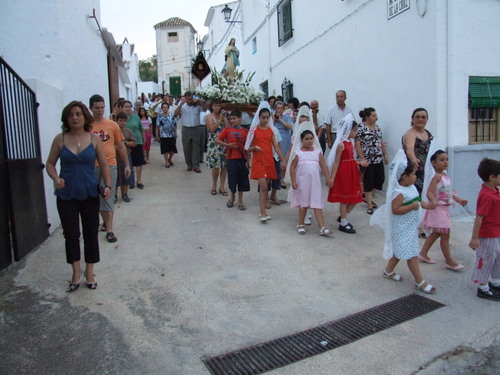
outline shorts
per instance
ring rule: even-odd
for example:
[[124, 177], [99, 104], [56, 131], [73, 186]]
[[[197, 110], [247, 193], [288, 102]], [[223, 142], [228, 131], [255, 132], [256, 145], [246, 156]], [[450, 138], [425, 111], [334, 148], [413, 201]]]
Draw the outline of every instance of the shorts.
[[139, 166], [145, 165], [146, 163], [144, 156], [143, 149], [143, 144], [139, 144], [135, 147], [131, 147], [131, 154], [132, 166], [136, 167]]
[[227, 160], [227, 166], [228, 184], [230, 191], [234, 194], [237, 190], [241, 192], [245, 192], [250, 191], [249, 172], [248, 168], [246, 166], [246, 160], [242, 158], [237, 159], [231, 159]]
[[495, 238], [479, 238], [480, 242], [480, 246], [476, 251], [476, 260], [472, 275], [472, 281], [475, 283], [485, 284], [489, 282], [490, 277], [494, 279], [500, 279], [500, 236]]
[[[113, 199], [116, 194], [116, 184], [112, 183], [117, 180], [117, 165], [112, 165], [114, 166], [109, 166], [111, 177], [111, 190], [108, 199], [106, 200], [100, 197], [100, 211], [114, 212], [114, 206]], [[97, 180], [100, 186], [104, 189], [105, 183], [101, 175], [101, 171], [100, 167], [95, 167], [95, 175]]]
[[125, 171], [125, 163], [121, 160], [117, 160], [119, 169], [117, 175], [116, 185], [117, 187], [123, 185], [131, 185], [135, 184], [134, 170], [132, 167], [131, 159], [131, 155], [129, 153], [128, 158], [131, 171], [129, 178], [125, 178], [124, 169]]
[[375, 164], [371, 164], [364, 169], [363, 181], [364, 187], [364, 192], [370, 192], [374, 190], [374, 189], [378, 190], [382, 190], [383, 185], [385, 180], [384, 164], [382, 162]]
[[161, 138], [160, 141], [160, 150], [162, 155], [169, 152], [176, 153], [178, 152], [176, 146], [176, 138], [174, 137], [170, 137], [168, 138]]

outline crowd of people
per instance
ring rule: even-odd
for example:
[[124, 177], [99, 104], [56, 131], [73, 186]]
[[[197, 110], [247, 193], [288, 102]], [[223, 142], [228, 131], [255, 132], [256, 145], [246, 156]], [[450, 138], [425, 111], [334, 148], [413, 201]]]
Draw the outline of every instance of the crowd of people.
[[[324, 206], [321, 173], [328, 188], [327, 202], [339, 204], [338, 231], [355, 235], [356, 229], [347, 217], [357, 204], [364, 202], [372, 224], [380, 224], [384, 229], [386, 238], [383, 255], [388, 261], [382, 276], [398, 283], [404, 279], [394, 271], [399, 260], [405, 260], [414, 278], [416, 288], [425, 293], [433, 293], [437, 290], [421, 275], [419, 263], [434, 264], [428, 253], [431, 247], [438, 238], [447, 269], [457, 272], [465, 268], [452, 257], [449, 244], [451, 221], [449, 207], [455, 202], [464, 206], [468, 203], [456, 194], [447, 175], [448, 158], [426, 127], [429, 116], [425, 108], [416, 108], [411, 115], [411, 126], [402, 136], [401, 149], [390, 164], [385, 204], [379, 208], [374, 200], [376, 191], [381, 191], [386, 180], [385, 171], [389, 158], [375, 108], [367, 107], [359, 111], [360, 123], [355, 122], [353, 111], [346, 105], [347, 93], [340, 89], [336, 94], [336, 103], [325, 112], [320, 111], [318, 99], [306, 103], [291, 97], [286, 104], [281, 97], [270, 97], [252, 114], [250, 125], [242, 125], [244, 114], [237, 109], [226, 112], [219, 101], [207, 103], [188, 91], [176, 102], [171, 95], [149, 96], [141, 95], [133, 106], [130, 101], [121, 99], [114, 103], [110, 119], [104, 118], [105, 105], [103, 96], [93, 95], [89, 101], [90, 112], [81, 102], [70, 102], [62, 112], [62, 132], [54, 140], [47, 163], [47, 171], [55, 183], [58, 208], [66, 240], [66, 256], [74, 271], [67, 291], [77, 290], [80, 278], [79, 215], [82, 220], [85, 254], [87, 286], [92, 290], [97, 287], [92, 268], [99, 260], [98, 229], [105, 231], [108, 242], [118, 241], [113, 229], [113, 213], [119, 186], [123, 201], [130, 202], [129, 188], [144, 189], [142, 167], [149, 162], [152, 138], [159, 143], [166, 169], [174, 166], [173, 156], [177, 153], [176, 138], [180, 126], [186, 171], [200, 173], [204, 158], [211, 173], [211, 194], [229, 196], [226, 206], [246, 211], [243, 194], [250, 191], [250, 180], [256, 180], [259, 199], [258, 220], [264, 224], [271, 220], [269, 208], [286, 203], [277, 197], [278, 190], [287, 189], [290, 206], [298, 211], [297, 234], [304, 235], [312, 218], [309, 209], [314, 212], [320, 236], [330, 236], [334, 231], [325, 225], [323, 214]], [[472, 280], [478, 284], [478, 297], [500, 301], [500, 199], [498, 190], [500, 162], [485, 158], [480, 164], [478, 174], [484, 182], [478, 201], [476, 220], [470, 245], [476, 252], [477, 258]], [[61, 173], [57, 173], [54, 165], [61, 159]], [[426, 237], [424, 244], [420, 249], [419, 237]], [[420, 213], [422, 207], [425, 211], [422, 221]], [[99, 226], [99, 211], [103, 221]]]

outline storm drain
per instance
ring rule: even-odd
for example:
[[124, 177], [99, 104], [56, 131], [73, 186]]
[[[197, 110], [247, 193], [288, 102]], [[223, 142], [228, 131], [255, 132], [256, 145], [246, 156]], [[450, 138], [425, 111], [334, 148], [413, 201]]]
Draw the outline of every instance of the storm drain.
[[419, 295], [413, 294], [395, 300], [308, 330], [242, 349], [212, 357], [202, 359], [205, 365], [213, 375], [252, 375], [261, 374], [342, 346], [430, 312], [444, 306], [443, 304]]

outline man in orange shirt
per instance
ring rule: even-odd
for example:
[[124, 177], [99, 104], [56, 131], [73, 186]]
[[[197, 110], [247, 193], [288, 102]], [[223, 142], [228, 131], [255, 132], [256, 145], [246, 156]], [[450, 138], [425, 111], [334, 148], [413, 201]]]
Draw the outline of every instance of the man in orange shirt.
[[[125, 163], [125, 175], [127, 178], [130, 174], [130, 168], [126, 148], [124, 144], [124, 138], [120, 128], [116, 123], [108, 119], [104, 118], [105, 104], [104, 99], [101, 95], [95, 94], [89, 100], [89, 106], [93, 114], [94, 120], [92, 132], [100, 137], [103, 143], [105, 155], [111, 172], [111, 197], [116, 196], [117, 167], [116, 152]], [[100, 231], [106, 231], [106, 239], [110, 242], [116, 242], [117, 238], [113, 232], [114, 199], [100, 199], [100, 212], [104, 223]], [[96, 176], [100, 185], [104, 188], [104, 181], [102, 178], [99, 165], [96, 161]]]

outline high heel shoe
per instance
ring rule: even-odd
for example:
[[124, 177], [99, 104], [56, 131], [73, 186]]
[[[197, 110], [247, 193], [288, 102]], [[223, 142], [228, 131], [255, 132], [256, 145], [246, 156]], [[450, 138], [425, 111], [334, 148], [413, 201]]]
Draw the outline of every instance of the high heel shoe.
[[78, 289], [80, 285], [79, 283], [70, 283], [68, 289], [67, 288], [66, 292], [71, 293]]
[[[88, 270], [85, 270], [84, 275], [87, 280], [87, 285], [88, 289], [94, 290], [97, 289], [97, 282], [93, 281], [95, 282], [90, 283], [88, 282], [87, 271]], [[93, 272], [93, 276], [95, 277], [95, 275]]]

